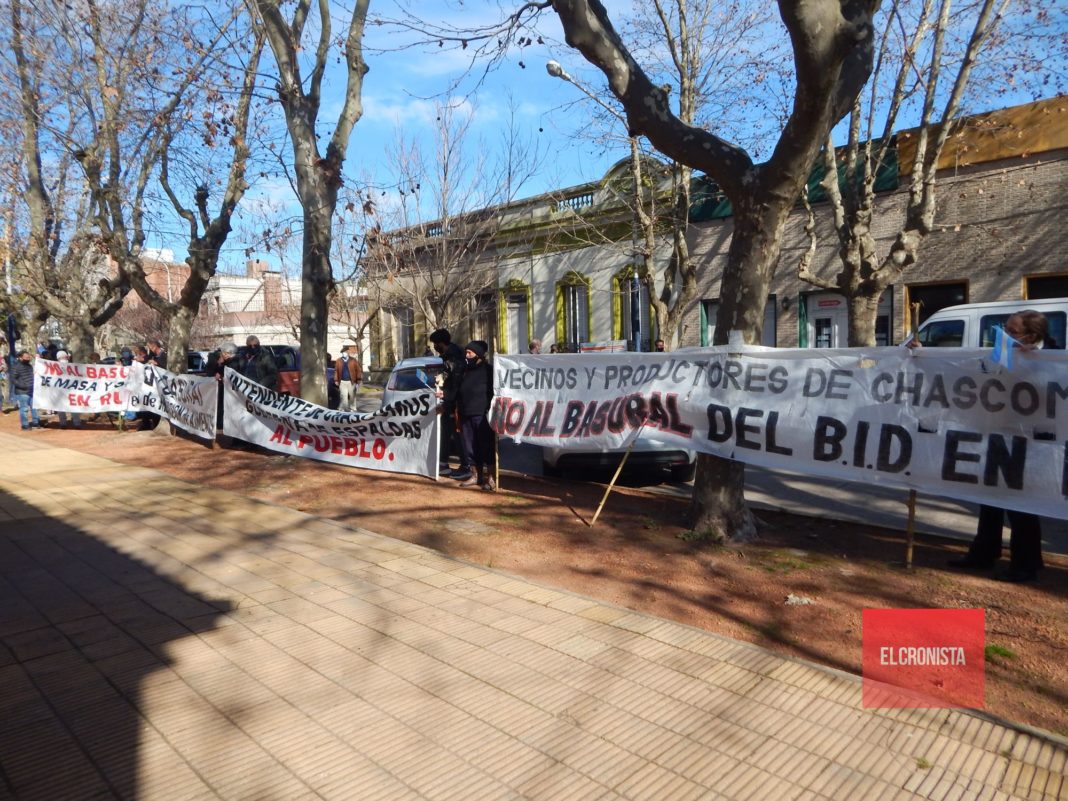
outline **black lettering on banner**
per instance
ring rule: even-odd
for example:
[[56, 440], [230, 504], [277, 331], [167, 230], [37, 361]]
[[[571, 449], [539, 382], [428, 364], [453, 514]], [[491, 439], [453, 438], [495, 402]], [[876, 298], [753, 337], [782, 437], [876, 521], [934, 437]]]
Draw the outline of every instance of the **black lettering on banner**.
[[648, 413], [646, 407], [646, 402], [643, 396], [639, 394], [633, 394], [627, 398], [624, 408], [624, 415], [629, 426], [635, 428], [641, 426], [647, 418]]
[[560, 437], [566, 437], [571, 436], [579, 424], [584, 405], [583, 401], [569, 401], [565, 407], [564, 420], [560, 432]]
[[[890, 401], [893, 396], [893, 392], [888, 386], [893, 383], [893, 376], [888, 373], [881, 373], [873, 380], [870, 393], [873, 399], [880, 403], [885, 403]], [[886, 388], [882, 387], [887, 384]]]
[[781, 365], [777, 365], [770, 370], [768, 383], [770, 391], [774, 394], [782, 394], [788, 387], [788, 378], [789, 374], [787, 368]]
[[819, 397], [823, 392], [827, 382], [827, 378], [826, 374], [822, 369], [813, 367], [807, 370], [802, 390], [802, 397]]
[[936, 402], [944, 408], [948, 408], [949, 404], [945, 387], [944, 379], [941, 374], [937, 374], [932, 377], [932, 385], [924, 401], [924, 408], [929, 407]]
[[915, 406], [919, 406], [921, 401], [921, 396], [924, 378], [924, 373], [916, 373], [912, 375], [913, 382], [910, 386], [907, 382], [908, 376], [903, 372], [897, 373], [897, 384], [895, 388], [894, 398], [894, 402], [899, 405], [903, 403], [905, 394], [910, 396], [910, 405]]
[[728, 407], [717, 404], [708, 404], [706, 411], [709, 423], [708, 440], [715, 442], [724, 443], [733, 436], [733, 423], [731, 411]]
[[989, 435], [983, 481], [985, 486], [997, 486], [999, 471], [1004, 479], [1006, 487], [1017, 490], [1023, 490], [1027, 448], [1027, 438], [1020, 436], [1012, 436], [1012, 447], [1008, 448], [1004, 435], [993, 433]]
[[867, 441], [870, 424], [866, 421], [859, 421], [857, 424], [857, 431], [853, 447], [853, 466], [858, 467], [864, 467], [866, 462], [866, 453]]
[[750, 417], [763, 418], [764, 410], [739, 408], [736, 419], [736, 430], [737, 432], [736, 443], [739, 447], [755, 450], [761, 450], [761, 442], [746, 438], [747, 433], [760, 433], [761, 429], [759, 426], [747, 425], [746, 420]]
[[[903, 471], [911, 461], [912, 449], [912, 438], [906, 429], [901, 426], [893, 424], [885, 424], [881, 427], [877, 460], [877, 469], [884, 472], [896, 473]], [[897, 457], [892, 459], [890, 455], [896, 442], [898, 451]]]
[[982, 441], [982, 435], [975, 432], [948, 430], [946, 435], [941, 476], [943, 480], [963, 483], [978, 484], [978, 476], [959, 472], [956, 467], [958, 462], [979, 464], [981, 456], [977, 453], [961, 452], [960, 447], [962, 443], [977, 443]]
[[768, 417], [766, 450], [770, 453], [774, 453], [788, 456], [793, 454], [792, 448], [778, 446], [776, 442], [776, 432], [779, 412], [775, 411], [769, 413]]
[[1004, 386], [998, 379], [991, 379], [983, 383], [979, 395], [981, 405], [987, 411], [992, 413], [1000, 411], [1005, 408], [1004, 402], [994, 402], [990, 400], [990, 389], [996, 389], [1003, 394], [1005, 390]]
[[1068, 400], [1068, 385], [1062, 385], [1056, 382], [1050, 382], [1047, 386], [1047, 405], [1046, 416], [1050, 419], [1056, 419], [1057, 404], [1057, 400]]
[[846, 436], [847, 430], [845, 423], [828, 416], [819, 416], [816, 421], [815, 438], [813, 448], [813, 459], [817, 461], [835, 461], [841, 458], [843, 451], [843, 446], [842, 442]]
[[1020, 382], [1013, 386], [1010, 396], [1010, 401], [1013, 411], [1021, 415], [1031, 415], [1039, 408], [1040, 402], [1038, 390], [1032, 384], [1025, 382]]
[[954, 401], [955, 407], [965, 410], [971, 409], [977, 401], [976, 390], [977, 386], [973, 378], [969, 376], [962, 376], [953, 384]]
[[839, 380], [847, 378], [852, 379], [852, 370], [832, 369], [829, 376], [825, 398], [836, 400], [847, 400], [850, 382]]
[[522, 401], [513, 401], [507, 410], [504, 421], [504, 427], [505, 433], [511, 436], [517, 434], [522, 427], [526, 412], [525, 403]]

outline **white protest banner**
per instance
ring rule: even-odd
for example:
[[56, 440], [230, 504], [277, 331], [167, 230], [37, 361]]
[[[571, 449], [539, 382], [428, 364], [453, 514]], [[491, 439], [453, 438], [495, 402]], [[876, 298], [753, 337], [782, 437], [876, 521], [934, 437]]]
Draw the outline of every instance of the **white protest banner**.
[[558, 447], [619, 449], [645, 421], [641, 437], [753, 464], [842, 479], [877, 483], [1068, 519], [1068, 352], [1040, 351], [1015, 353], [1011, 372], [993, 362], [990, 350], [881, 348], [824, 350], [730, 346], [659, 354], [496, 356], [492, 426], [502, 436]]
[[34, 381], [33, 404], [35, 408], [55, 411], [92, 413], [125, 411], [130, 399], [128, 384], [131, 368], [121, 365], [93, 365], [54, 361], [38, 358], [34, 362]]
[[224, 433], [278, 452], [362, 468], [437, 477], [439, 428], [436, 399], [432, 391], [409, 397], [373, 413], [357, 413], [334, 411], [266, 388], [227, 368], [224, 378]]
[[131, 367], [127, 388], [131, 394], [129, 408], [135, 411], [149, 411], [160, 415], [179, 427], [195, 435], [211, 440], [215, 439], [217, 414], [218, 382], [215, 378], [175, 374], [153, 365], [147, 365], [135, 362]]

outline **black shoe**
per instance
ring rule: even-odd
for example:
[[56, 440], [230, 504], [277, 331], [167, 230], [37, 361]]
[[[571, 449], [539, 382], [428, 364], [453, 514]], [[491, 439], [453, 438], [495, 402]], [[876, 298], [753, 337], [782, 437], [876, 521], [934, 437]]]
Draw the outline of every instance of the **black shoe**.
[[986, 570], [994, 568], [994, 560], [987, 561], [978, 559], [971, 556], [965, 556], [947, 560], [947, 566], [967, 569]]
[[1011, 583], [1023, 583], [1035, 581], [1038, 577], [1038, 570], [1031, 569], [1015, 568], [1011, 567], [1002, 571], [998, 571], [994, 576], [995, 580]]
[[455, 469], [444, 475], [457, 480], [464, 481], [472, 478], [472, 471], [468, 470]]

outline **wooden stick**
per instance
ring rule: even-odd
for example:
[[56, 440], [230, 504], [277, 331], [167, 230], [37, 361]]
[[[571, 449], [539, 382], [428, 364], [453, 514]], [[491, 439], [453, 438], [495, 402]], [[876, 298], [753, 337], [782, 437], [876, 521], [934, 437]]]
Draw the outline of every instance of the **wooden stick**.
[[603, 496], [601, 501], [588, 525], [591, 527], [595, 524], [626, 462], [629, 455], [641, 434], [645, 424], [644, 420], [634, 439], [624, 454]]
[[915, 517], [917, 494], [916, 490], [910, 490], [907, 504], [908, 506], [907, 529], [907, 545], [905, 566], [908, 571], [912, 569], [915, 522]]
[[[917, 492], [910, 489], [907, 504], [908, 511], [906, 533], [907, 540], [906, 545], [906, 557], [905, 564], [906, 570], [912, 570], [913, 557]], [[910, 310], [910, 324], [912, 336], [916, 336], [919, 325], [918, 319], [921, 307], [920, 303], [912, 303]]]
[[[499, 443], [499, 435], [494, 430], [494, 446], [495, 466], [494, 483], [496, 491], [500, 491], [500, 466]], [[495, 335], [492, 340], [493, 352], [495, 356], [497, 353], [497, 339]], [[491, 370], [491, 382], [494, 378], [493, 373]], [[486, 411], [492, 411], [492, 397], [491, 400], [491, 409]]]

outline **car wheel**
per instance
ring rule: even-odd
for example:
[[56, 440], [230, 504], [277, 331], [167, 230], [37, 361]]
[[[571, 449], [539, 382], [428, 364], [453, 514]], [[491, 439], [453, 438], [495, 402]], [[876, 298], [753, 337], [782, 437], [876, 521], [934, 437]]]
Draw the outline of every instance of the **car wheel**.
[[546, 477], [561, 477], [561, 470], [547, 461], [543, 460], [542, 463], [542, 474]]
[[696, 463], [672, 466], [669, 469], [672, 481], [680, 483], [690, 482], [694, 479], [696, 472]]

